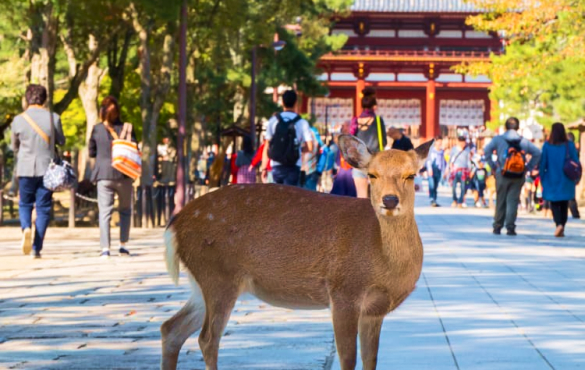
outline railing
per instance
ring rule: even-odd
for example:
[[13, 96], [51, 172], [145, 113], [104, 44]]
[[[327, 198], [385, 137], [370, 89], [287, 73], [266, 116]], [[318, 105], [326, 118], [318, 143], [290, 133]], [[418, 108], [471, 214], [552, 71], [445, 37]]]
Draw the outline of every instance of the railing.
[[488, 59], [491, 53], [497, 54], [500, 52], [474, 51], [435, 51], [413, 50], [363, 50], [343, 50], [325, 55], [322, 59], [326, 59], [330, 58], [337, 59], [341, 57], [369, 57], [392, 58], [429, 58], [468, 59]]

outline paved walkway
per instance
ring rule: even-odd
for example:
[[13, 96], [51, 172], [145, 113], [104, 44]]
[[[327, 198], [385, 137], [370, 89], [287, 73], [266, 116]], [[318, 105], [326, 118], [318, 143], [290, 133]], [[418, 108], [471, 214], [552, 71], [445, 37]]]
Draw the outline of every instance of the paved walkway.
[[[585, 369], [585, 222], [570, 222], [565, 240], [552, 238], [553, 222], [536, 217], [522, 217], [518, 225], [519, 237], [491, 236], [490, 211], [473, 209], [428, 208], [424, 197], [419, 197], [417, 215], [425, 247], [425, 265], [416, 292], [384, 323], [378, 369]], [[35, 260], [19, 255], [18, 230], [0, 227], [0, 368], [27, 369], [157, 369], [160, 358], [159, 325], [180, 308], [189, 295], [184, 277], [180, 287], [173, 286], [164, 269], [161, 230], [133, 232], [132, 251], [136, 255], [128, 259], [116, 257], [106, 261], [96, 258], [98, 234], [96, 229], [50, 229], [43, 260]], [[333, 337], [328, 311], [296, 311], [274, 308], [250, 297], [243, 297], [238, 303], [226, 330], [220, 353], [221, 369], [339, 369], [333, 348]], [[205, 369], [195, 336], [188, 340], [181, 353], [179, 369]]]

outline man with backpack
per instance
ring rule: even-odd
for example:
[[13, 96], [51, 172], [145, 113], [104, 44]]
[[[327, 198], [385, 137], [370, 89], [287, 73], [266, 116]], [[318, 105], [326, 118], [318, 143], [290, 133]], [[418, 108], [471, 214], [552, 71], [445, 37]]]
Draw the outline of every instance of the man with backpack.
[[[501, 234], [501, 229], [505, 226], [507, 230], [507, 235], [512, 236], [516, 235], [515, 227], [521, 191], [525, 180], [526, 171], [534, 171], [536, 166], [540, 162], [541, 152], [535, 145], [518, 134], [519, 120], [511, 116], [505, 123], [506, 132], [493, 138], [491, 142], [484, 148], [486, 158], [496, 178], [496, 196], [497, 202], [493, 228], [493, 233], [497, 235]], [[492, 156], [494, 152], [497, 156], [497, 160], [494, 164]], [[526, 155], [530, 155], [530, 161], [526, 164]]]
[[[264, 146], [268, 156], [271, 160], [273, 182], [280, 184], [298, 186], [302, 162], [301, 153], [313, 152], [313, 136], [308, 122], [295, 112], [295, 107], [297, 100], [297, 95], [295, 91], [289, 90], [284, 93], [282, 97], [284, 111], [269, 120], [265, 135], [265, 139], [269, 144]], [[263, 163], [263, 177], [264, 175], [265, 167]]]

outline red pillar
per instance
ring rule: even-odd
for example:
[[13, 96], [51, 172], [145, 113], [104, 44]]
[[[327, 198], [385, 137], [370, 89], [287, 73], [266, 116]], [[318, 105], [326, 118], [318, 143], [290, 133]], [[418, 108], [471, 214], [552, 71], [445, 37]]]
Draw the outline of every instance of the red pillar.
[[437, 136], [438, 128], [437, 116], [436, 107], [436, 86], [434, 80], [428, 80], [426, 88], [426, 131], [424, 135], [427, 140], [433, 138]]
[[362, 111], [361, 102], [362, 96], [362, 92], [365, 87], [365, 80], [362, 78], [358, 78], [356, 85], [356, 93], [355, 106], [355, 110], [356, 116], [360, 115]]

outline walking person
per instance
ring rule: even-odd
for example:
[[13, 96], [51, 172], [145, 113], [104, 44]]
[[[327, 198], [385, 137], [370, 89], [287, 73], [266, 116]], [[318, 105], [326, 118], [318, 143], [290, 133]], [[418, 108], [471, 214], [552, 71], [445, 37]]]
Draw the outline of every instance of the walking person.
[[[580, 213], [578, 208], [578, 204], [575, 198], [573, 198], [573, 199], [569, 201], [569, 209], [571, 214], [574, 219], [580, 219]], [[567, 136], [568, 136], [569, 141], [573, 143], [574, 144], [576, 148], [577, 154], [579, 157], [579, 152], [580, 148], [577, 146], [575, 136], [572, 132], [568, 132]]]
[[395, 127], [390, 127], [387, 132], [387, 136], [393, 139], [393, 142], [391, 148], [392, 149], [400, 150], [405, 151], [414, 150], [414, 147], [409, 137], [403, 134], [402, 129]]
[[429, 153], [428, 159], [426, 163], [426, 168], [428, 176], [429, 186], [429, 195], [432, 208], [441, 206], [437, 202], [439, 184], [443, 175], [443, 172], [447, 169], [447, 164], [444, 157], [443, 140], [441, 136], [437, 136], [435, 140], [434, 144]]
[[319, 182], [321, 176], [321, 172], [318, 167], [320, 156], [319, 158], [320, 144], [320, 139], [317, 135], [316, 129], [311, 128], [312, 142], [312, 150], [309, 152], [303, 154], [303, 161], [301, 169], [301, 173], [304, 173], [305, 182], [301, 185], [306, 189], [314, 191], [317, 191], [317, 186]]
[[[362, 92], [363, 96], [361, 102], [363, 110], [359, 117], [354, 117], [351, 122], [350, 133], [363, 141], [366, 145], [370, 153], [373, 154], [383, 151], [387, 144], [386, 131], [384, 121], [382, 117], [376, 115], [377, 102], [374, 89], [370, 87], [366, 87]], [[358, 198], [368, 198], [368, 188], [369, 184], [367, 174], [354, 168], [352, 173], [355, 183]]]
[[[525, 172], [534, 170], [541, 159], [541, 151], [532, 143], [518, 134], [519, 126], [519, 120], [514, 117], [509, 117], [505, 124], [506, 132], [493, 138], [491, 142], [484, 148], [486, 158], [496, 178], [496, 209], [493, 226], [493, 234], [501, 235], [501, 230], [505, 225], [508, 236], [516, 236], [516, 222], [521, 191], [525, 180]], [[492, 155], [495, 151], [498, 160], [493, 162]], [[525, 153], [531, 156], [530, 161], [526, 163]]]
[[543, 189], [543, 198], [550, 203], [554, 221], [556, 225], [554, 237], [564, 237], [564, 232], [568, 217], [569, 207], [569, 202], [575, 198], [576, 182], [567, 176], [564, 169], [566, 161], [571, 161], [575, 164], [579, 164], [579, 158], [574, 143], [569, 141], [563, 123], [554, 123], [551, 132], [549, 139], [544, 145], [542, 149], [542, 155], [539, 167]]
[[[131, 124], [124, 124], [120, 118], [120, 108], [116, 98], [109, 96], [102, 101], [99, 112], [102, 122], [94, 126], [89, 143], [89, 156], [96, 159], [94, 168], [91, 177], [92, 182], [97, 182], [99, 218], [100, 233], [101, 257], [106, 258], [110, 257], [110, 224], [114, 206], [114, 195], [118, 194], [118, 209], [120, 217], [120, 244], [118, 250], [120, 256], [129, 256], [130, 252], [126, 248], [129, 237], [131, 219], [132, 179], [112, 167], [112, 142], [115, 137], [121, 137], [124, 129], [132, 129]], [[131, 133], [131, 142], [137, 142], [133, 129]]]
[[[311, 129], [308, 122], [295, 112], [295, 108], [297, 100], [297, 93], [293, 90], [287, 90], [282, 97], [284, 111], [269, 120], [265, 135], [265, 138], [268, 142], [264, 149], [267, 157], [271, 159], [272, 175], [274, 183], [296, 186], [299, 186], [301, 168], [302, 162], [301, 153], [313, 152], [313, 137]], [[265, 177], [266, 168], [263, 162], [262, 167], [263, 177]], [[291, 126], [294, 126], [294, 132]]]
[[254, 167], [250, 166], [254, 157], [255, 153], [253, 145], [253, 141], [251, 136], [243, 136], [243, 146], [242, 150], [238, 151], [235, 164], [238, 168], [237, 177], [237, 184], [252, 184], [256, 183], [256, 175]]
[[[19, 204], [19, 217], [23, 233], [21, 246], [24, 254], [29, 255], [32, 249], [34, 258], [41, 258], [41, 252], [46, 231], [49, 224], [53, 193], [44, 186], [43, 178], [53, 157], [50, 141], [51, 132], [54, 136], [55, 145], [65, 145], [65, 139], [60, 119], [57, 114], [49, 112], [44, 106], [47, 99], [47, 92], [44, 86], [36, 85], [29, 85], [26, 90], [25, 97], [28, 107], [22, 114], [15, 117], [12, 126], [12, 147], [17, 156], [16, 174], [18, 178], [20, 199]], [[36, 216], [34, 235], [32, 233], [32, 210], [36, 207]]]
[[[163, 212], [165, 215], [165, 222], [167, 222], [173, 213], [175, 205], [174, 201], [176, 186], [177, 152], [175, 148], [171, 145], [171, 140], [169, 136], [164, 136], [161, 143], [157, 147], [157, 173], [155, 185], [154, 198], [156, 199], [157, 209], [156, 215], [157, 221], [157, 225], [161, 226]], [[168, 208], [166, 207], [168, 202]]]
[[465, 208], [467, 207], [464, 201], [467, 187], [467, 181], [469, 180], [471, 171], [471, 151], [467, 144], [466, 138], [461, 135], [458, 139], [458, 143], [451, 149], [449, 166], [450, 170], [450, 181], [452, 184], [452, 190], [453, 200], [452, 207]]

